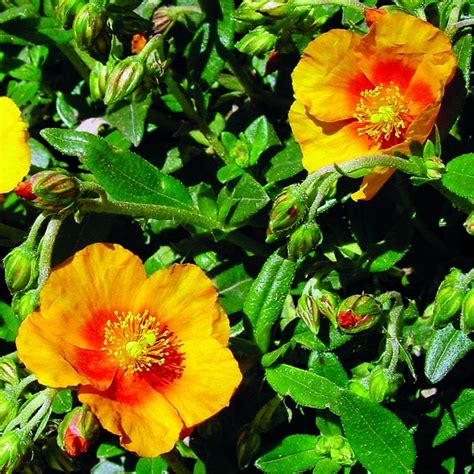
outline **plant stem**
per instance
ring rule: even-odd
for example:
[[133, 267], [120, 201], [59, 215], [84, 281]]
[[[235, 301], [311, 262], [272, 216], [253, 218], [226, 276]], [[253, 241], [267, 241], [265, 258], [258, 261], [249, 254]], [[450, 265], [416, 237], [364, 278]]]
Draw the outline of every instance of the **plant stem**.
[[458, 28], [454, 26], [458, 22], [461, 12], [462, 8], [466, 0], [453, 0], [451, 3], [451, 9], [444, 32], [450, 39], [454, 36]]
[[384, 352], [382, 358], [382, 365], [388, 368], [392, 373], [395, 371], [398, 361], [400, 353], [399, 346], [399, 338], [401, 330], [401, 317], [403, 306], [401, 295], [396, 292], [392, 291], [384, 294], [385, 297], [395, 300], [393, 305], [389, 312], [388, 318], [387, 333]]
[[32, 245], [35, 246], [36, 244], [38, 233], [42, 225], [46, 218], [46, 216], [43, 212], [36, 217], [36, 218], [30, 229], [27, 239], [27, 242]]
[[19, 396], [28, 385], [36, 380], [36, 376], [34, 374], [30, 374], [30, 375], [19, 381], [19, 382], [14, 388], [15, 393], [17, 397]]
[[55, 241], [61, 226], [63, 219], [55, 216], [49, 222], [42, 240], [41, 250], [38, 262], [39, 269], [38, 286], [39, 291], [44, 285], [50, 273], [51, 267], [51, 262]]

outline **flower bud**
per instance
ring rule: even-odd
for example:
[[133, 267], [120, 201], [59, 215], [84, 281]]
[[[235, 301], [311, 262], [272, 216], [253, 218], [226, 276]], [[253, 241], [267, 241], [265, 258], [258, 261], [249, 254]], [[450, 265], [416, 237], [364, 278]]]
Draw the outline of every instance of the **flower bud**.
[[304, 294], [299, 298], [296, 310], [296, 315], [301, 318], [307, 327], [315, 334], [319, 333], [320, 321], [320, 315], [314, 299], [308, 295]]
[[270, 219], [268, 233], [270, 235], [276, 232], [280, 232], [289, 229], [299, 221], [303, 216], [306, 210], [306, 196], [302, 193], [297, 185], [291, 185], [284, 189], [278, 196], [273, 204], [270, 214]]
[[20, 430], [16, 430], [14, 431], [10, 431], [0, 436], [0, 472], [8, 474], [12, 473], [15, 469], [21, 465], [22, 459], [31, 445], [31, 443], [27, 436]]
[[312, 295], [320, 312], [329, 319], [334, 326], [337, 326], [337, 312], [339, 304], [339, 297], [336, 295], [326, 290], [322, 289], [315, 289], [312, 293]]
[[366, 330], [374, 326], [378, 321], [382, 313], [382, 308], [380, 304], [376, 299], [369, 295], [354, 295], [347, 298], [340, 304], [337, 316], [337, 322], [339, 327], [344, 333], [353, 334]]
[[111, 47], [111, 38], [108, 32], [104, 29], [96, 38], [92, 44], [87, 51], [93, 58], [99, 61], [104, 63], [107, 61]]
[[468, 216], [464, 224], [466, 231], [469, 235], [474, 236], [474, 211], [471, 211], [471, 212]]
[[89, 78], [89, 86], [91, 98], [94, 101], [102, 101], [105, 95], [107, 79], [110, 72], [110, 69], [108, 65], [104, 65], [97, 61], [90, 73]]
[[430, 179], [441, 179], [443, 170], [444, 170], [445, 166], [441, 159], [435, 156], [430, 157], [425, 159], [424, 162], [426, 169], [426, 176]]
[[261, 437], [259, 433], [250, 425], [248, 425], [242, 429], [238, 437], [236, 450], [237, 460], [238, 465], [240, 469], [243, 469], [250, 464], [253, 460], [260, 447], [261, 441]]
[[87, 3], [81, 7], [74, 18], [73, 27], [74, 34], [77, 45], [82, 49], [89, 49], [103, 31], [106, 25], [107, 17], [106, 9], [92, 2], [91, 3]]
[[288, 245], [288, 252], [290, 256], [298, 257], [302, 257], [312, 251], [315, 247], [321, 243], [323, 237], [319, 227], [316, 223], [310, 222], [302, 225], [294, 231], [290, 237]]
[[265, 20], [265, 16], [262, 13], [258, 12], [258, 8], [267, 2], [264, 0], [244, 0], [239, 6], [234, 13], [234, 18], [243, 22], [250, 23], [257, 23]]
[[259, 7], [258, 11], [264, 14], [274, 18], [280, 18], [284, 17], [290, 13], [291, 8], [287, 0], [274, 0], [272, 1], [268, 1], [264, 3], [261, 7]]
[[18, 196], [31, 201], [34, 206], [44, 211], [52, 213], [57, 213], [64, 210], [73, 208], [80, 194], [80, 190], [79, 181], [67, 172], [63, 170], [46, 170], [35, 174], [26, 181], [19, 184], [15, 190], [15, 192]]
[[59, 0], [55, 12], [57, 17], [63, 24], [64, 29], [71, 29], [74, 19], [78, 12], [81, 7], [86, 3], [85, 0]]
[[368, 379], [364, 379], [354, 378], [349, 380], [347, 388], [352, 392], [364, 398], [370, 399], [369, 398], [369, 397]]
[[116, 64], [109, 76], [107, 81], [107, 85], [104, 100], [104, 104], [112, 104], [122, 99], [133, 92], [141, 82], [144, 71], [144, 62], [142, 58], [138, 56], [130, 56]]
[[463, 331], [467, 333], [474, 331], [474, 288], [471, 288], [465, 295], [463, 299], [462, 305], [461, 318], [461, 327]]
[[87, 451], [90, 445], [98, 435], [100, 430], [100, 425], [94, 414], [90, 411], [88, 407], [84, 406], [75, 408], [64, 417], [58, 427], [57, 440], [58, 446], [70, 456], [75, 457]]
[[173, 22], [173, 14], [172, 16], [173, 7], [162, 6], [155, 10], [152, 18], [153, 26], [153, 34], [160, 34], [164, 33]]
[[0, 390], [0, 432], [4, 430], [7, 425], [15, 418], [18, 412], [19, 407], [17, 398], [9, 388]]
[[234, 45], [239, 51], [248, 55], [258, 55], [269, 51], [275, 47], [277, 36], [270, 32], [264, 26], [259, 26], [248, 33]]
[[21, 245], [13, 249], [3, 260], [5, 271], [5, 281], [11, 294], [29, 289], [36, 281], [38, 274], [38, 269], [35, 250], [27, 241]]
[[38, 307], [39, 303], [39, 289], [33, 289], [31, 290], [14, 295], [12, 302], [12, 309], [15, 314], [22, 320], [26, 318], [30, 314]]
[[394, 395], [403, 381], [403, 377], [399, 374], [392, 374], [388, 369], [379, 367], [371, 372], [369, 379], [369, 398], [373, 401], [380, 403], [385, 401]]
[[433, 323], [435, 328], [443, 327], [447, 324], [457, 315], [460, 310], [464, 296], [467, 291], [467, 287], [464, 275], [459, 269], [453, 268], [440, 285], [436, 294], [434, 302]]
[[2, 357], [0, 360], [0, 381], [4, 382], [8, 385], [14, 385], [18, 384], [19, 380], [16, 363], [9, 357]]
[[315, 452], [321, 457], [328, 457], [333, 461], [340, 465], [351, 466], [355, 464], [356, 460], [354, 453], [347, 439], [340, 435], [335, 435], [331, 436], [319, 436], [315, 445]]

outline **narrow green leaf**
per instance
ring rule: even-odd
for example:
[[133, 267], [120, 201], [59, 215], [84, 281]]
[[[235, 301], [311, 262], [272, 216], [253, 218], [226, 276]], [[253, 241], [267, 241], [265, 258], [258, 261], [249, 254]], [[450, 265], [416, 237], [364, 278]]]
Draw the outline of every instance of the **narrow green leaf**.
[[471, 63], [473, 51], [473, 43], [472, 32], [467, 29], [456, 41], [453, 49], [457, 57], [457, 63], [458, 67], [462, 72], [465, 83], [466, 90], [469, 90], [470, 84], [470, 79]]
[[53, 399], [52, 405], [51, 407], [53, 412], [57, 414], [63, 414], [69, 412], [72, 408], [72, 394], [70, 389], [63, 389], [57, 393]]
[[276, 252], [267, 259], [259, 274], [253, 283], [249, 291], [243, 307], [244, 312], [247, 317], [252, 329], [253, 336], [256, 343], [263, 353], [267, 352], [270, 344], [272, 327], [280, 314], [286, 297], [290, 289], [296, 270], [296, 265], [294, 262], [281, 257]]
[[450, 324], [442, 329], [435, 332], [430, 342], [426, 355], [424, 371], [426, 376], [432, 383], [436, 383], [443, 379], [459, 360], [474, 347], [474, 343], [470, 340], [469, 336], [458, 330]]
[[447, 164], [445, 173], [442, 178], [442, 182], [447, 189], [457, 195], [474, 201], [474, 152], [456, 157]]
[[335, 384], [327, 379], [311, 372], [283, 364], [274, 367], [270, 367], [265, 370], [265, 375], [268, 382], [273, 389], [282, 396], [289, 396], [298, 404], [304, 406], [321, 409], [325, 408], [336, 409], [339, 404], [338, 400], [342, 392], [340, 388]]
[[278, 474], [296, 472], [302, 472], [312, 468], [315, 464], [317, 460], [317, 455], [315, 451], [315, 447], [318, 437], [306, 434], [295, 434], [282, 439], [278, 445], [259, 458], [255, 463], [256, 467], [264, 472]]
[[373, 474], [405, 474], [413, 471], [416, 458], [415, 446], [411, 435], [408, 430], [398, 418], [387, 409], [375, 403], [360, 397], [349, 391], [344, 391], [340, 401], [339, 409], [344, 432], [358, 460]]
[[4, 11], [0, 12], [0, 24], [16, 19], [19, 19], [33, 17], [35, 16], [35, 11], [32, 4], [26, 4], [21, 6], [15, 7], [10, 7]]
[[249, 166], [256, 164], [262, 153], [270, 147], [275, 145], [279, 145], [280, 141], [271, 124], [265, 116], [260, 116], [251, 123], [244, 132], [244, 135], [250, 146]]

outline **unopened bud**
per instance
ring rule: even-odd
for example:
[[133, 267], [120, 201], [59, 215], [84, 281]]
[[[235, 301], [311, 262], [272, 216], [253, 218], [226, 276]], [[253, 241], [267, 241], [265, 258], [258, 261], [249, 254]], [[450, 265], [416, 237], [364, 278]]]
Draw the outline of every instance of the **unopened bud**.
[[73, 208], [80, 194], [79, 181], [67, 172], [63, 170], [46, 170], [35, 174], [26, 181], [19, 184], [15, 190], [15, 192], [18, 196], [31, 201], [34, 206], [46, 212], [57, 213], [64, 210]]
[[268, 52], [274, 48], [277, 40], [277, 36], [269, 31], [264, 26], [259, 26], [248, 33], [234, 45], [239, 51], [248, 55], [257, 55]]
[[243, 22], [255, 24], [265, 20], [265, 16], [261, 13], [257, 11], [262, 5], [266, 3], [266, 0], [244, 0], [235, 11], [234, 18]]
[[23, 320], [37, 308], [39, 304], [39, 289], [33, 289], [25, 292], [19, 293], [14, 296], [12, 302], [12, 309], [15, 314], [22, 320]]
[[339, 328], [344, 332], [350, 334], [355, 334], [373, 327], [378, 321], [382, 313], [382, 308], [380, 304], [376, 299], [369, 295], [353, 295], [342, 302], [338, 310], [337, 321]]
[[399, 374], [392, 374], [388, 369], [379, 367], [371, 372], [369, 379], [369, 398], [375, 402], [380, 403], [385, 401], [394, 395], [403, 381], [403, 377]]
[[287, 1], [288, 0], [274, 0], [272, 1], [268, 1], [263, 4], [258, 10], [260, 12], [271, 17], [276, 18], [281, 18], [286, 16], [290, 12], [291, 8]]
[[304, 294], [299, 298], [296, 310], [296, 315], [301, 318], [307, 327], [315, 334], [319, 333], [320, 321], [320, 315], [314, 299], [308, 295]]
[[104, 103], [111, 104], [120, 100], [132, 93], [140, 84], [144, 71], [144, 60], [138, 56], [129, 56], [115, 65], [107, 80], [107, 85], [104, 99]]
[[4, 357], [0, 359], [0, 381], [4, 382], [8, 385], [16, 385], [19, 381], [18, 373], [17, 368], [15, 361], [8, 357]]
[[306, 196], [302, 193], [297, 185], [293, 185], [284, 189], [283, 192], [279, 194], [274, 203], [270, 215], [270, 219], [268, 231], [269, 236], [274, 233], [287, 230], [294, 226], [303, 216], [306, 210]]
[[369, 398], [369, 394], [368, 379], [364, 379], [354, 378], [349, 380], [347, 388], [352, 392], [364, 398], [370, 399]]
[[463, 273], [458, 268], [453, 268], [440, 285], [436, 294], [434, 303], [433, 324], [435, 328], [443, 327], [451, 321], [460, 311], [463, 299], [468, 289], [467, 286], [467, 281]]
[[37, 257], [35, 249], [27, 242], [26, 242], [21, 245], [13, 249], [3, 260], [5, 271], [5, 280], [10, 293], [15, 293], [29, 289], [36, 281], [38, 274]]
[[426, 167], [426, 173], [427, 177], [434, 180], [437, 179], [441, 179], [442, 175], [442, 171], [444, 170], [445, 166], [441, 159], [435, 156], [431, 156], [433, 157], [426, 158], [424, 162]]
[[13, 391], [7, 388], [7, 389], [0, 390], [0, 431], [3, 431], [4, 429], [17, 415], [19, 406], [17, 397], [14, 395]]
[[9, 474], [13, 472], [16, 468], [20, 466], [23, 458], [31, 445], [31, 442], [25, 433], [19, 430], [10, 431], [0, 436], [0, 472]]
[[337, 314], [340, 301], [339, 302], [339, 297], [335, 294], [323, 289], [316, 289], [311, 293], [316, 302], [316, 304], [320, 312], [329, 319], [334, 326], [337, 326]]
[[75, 457], [86, 452], [91, 444], [99, 434], [100, 429], [100, 425], [97, 419], [87, 406], [82, 406], [74, 409], [64, 417], [58, 427], [57, 440], [58, 446], [70, 456]]
[[466, 230], [469, 235], [474, 236], [474, 211], [471, 211], [471, 212], [468, 216], [464, 224], [464, 226]]
[[160, 34], [164, 33], [173, 22], [173, 7], [166, 6], [162, 6], [155, 10], [152, 18], [153, 26], [153, 34]]
[[107, 13], [104, 8], [94, 3], [90, 2], [81, 7], [74, 18], [73, 27], [74, 34], [77, 45], [82, 49], [90, 49], [95, 41], [103, 31], [106, 25], [107, 17]]
[[56, 9], [56, 16], [63, 24], [64, 29], [71, 29], [74, 19], [78, 12], [81, 7], [86, 4], [85, 0], [59, 0]]
[[322, 242], [323, 237], [319, 227], [315, 222], [310, 222], [302, 225], [294, 231], [290, 237], [288, 245], [288, 255], [296, 257], [303, 257], [314, 249], [318, 245]]
[[104, 29], [96, 38], [92, 44], [87, 51], [93, 58], [99, 61], [104, 63], [107, 61], [111, 47], [111, 38], [108, 32]]
[[239, 435], [237, 442], [236, 452], [237, 458], [237, 462], [240, 469], [243, 469], [250, 464], [253, 460], [260, 447], [261, 441], [261, 437], [259, 433], [251, 426], [253, 425], [248, 425], [242, 429]]
[[94, 101], [102, 101], [105, 95], [107, 80], [110, 71], [110, 67], [97, 61], [90, 73], [89, 78], [89, 86], [91, 99]]
[[319, 436], [316, 442], [315, 451], [320, 457], [328, 457], [333, 461], [342, 466], [351, 466], [355, 464], [356, 460], [354, 453], [347, 439], [340, 435], [335, 435], [331, 436]]
[[461, 320], [461, 327], [463, 331], [467, 333], [474, 331], [474, 288], [471, 288], [465, 295], [463, 299], [462, 305]]

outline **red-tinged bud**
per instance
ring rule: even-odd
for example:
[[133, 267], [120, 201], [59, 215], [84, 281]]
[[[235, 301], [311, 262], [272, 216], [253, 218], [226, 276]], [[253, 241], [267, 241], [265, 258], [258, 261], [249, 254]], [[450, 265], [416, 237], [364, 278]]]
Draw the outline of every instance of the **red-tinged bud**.
[[3, 262], [5, 270], [5, 278], [8, 289], [13, 294], [22, 291], [28, 290], [36, 281], [38, 274], [37, 257], [35, 249], [27, 242], [15, 248], [4, 258]]
[[331, 322], [335, 326], [337, 326], [337, 312], [340, 301], [338, 296], [326, 290], [322, 289], [315, 289], [311, 294], [315, 300], [318, 308], [322, 315], [326, 316]]
[[299, 298], [296, 310], [296, 315], [301, 318], [307, 327], [315, 334], [319, 333], [320, 321], [320, 314], [317, 307], [315, 300], [309, 295], [304, 294]]
[[26, 182], [19, 184], [15, 190], [17, 195], [31, 201], [34, 206], [44, 211], [52, 213], [57, 213], [63, 210], [73, 208], [80, 194], [80, 188], [78, 180], [64, 170], [46, 170], [35, 174], [29, 178]]
[[469, 235], [474, 236], [474, 211], [472, 211], [468, 216], [464, 224], [466, 231]]
[[288, 244], [288, 253], [291, 258], [299, 258], [306, 255], [322, 242], [323, 237], [319, 227], [315, 222], [310, 222], [302, 225], [291, 234]]
[[89, 49], [103, 31], [106, 25], [107, 17], [107, 13], [104, 8], [94, 3], [90, 2], [81, 7], [74, 18], [73, 27], [74, 34], [77, 45], [82, 49]]
[[379, 302], [369, 295], [353, 295], [342, 302], [338, 310], [337, 321], [339, 328], [344, 332], [350, 334], [355, 334], [373, 327], [378, 321], [382, 313], [382, 308]]
[[99, 434], [100, 429], [100, 425], [94, 414], [90, 411], [88, 407], [84, 406], [75, 408], [71, 412], [67, 414], [58, 426], [57, 440], [58, 446], [70, 456], [75, 457], [86, 452], [91, 444]]
[[104, 98], [104, 104], [112, 104], [124, 98], [133, 92], [139, 85], [142, 79], [144, 72], [144, 59], [139, 56], [129, 56], [115, 65], [108, 77], [106, 90]]
[[155, 35], [164, 33], [172, 23], [174, 19], [173, 12], [175, 7], [163, 6], [156, 9], [154, 13], [152, 18], [153, 26], [153, 32]]
[[280, 53], [275, 50], [268, 52], [268, 56], [267, 61], [265, 67], [265, 76], [270, 74], [275, 71], [279, 69], [280, 65]]

